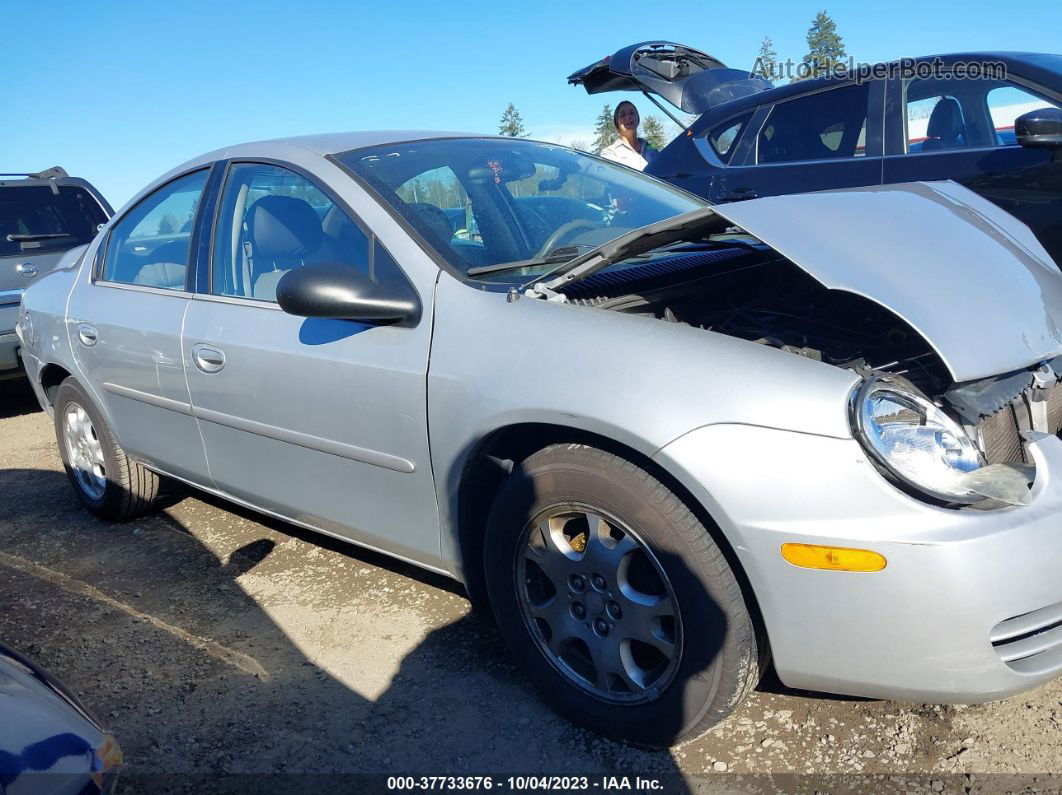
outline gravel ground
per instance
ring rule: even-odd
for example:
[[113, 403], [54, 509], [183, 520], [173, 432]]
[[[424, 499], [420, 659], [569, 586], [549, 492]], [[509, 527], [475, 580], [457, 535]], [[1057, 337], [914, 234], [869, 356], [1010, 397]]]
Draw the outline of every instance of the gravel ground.
[[[901, 778], [893, 789], [1056, 791], [1062, 780], [1043, 777], [1062, 770], [1062, 679], [1002, 703], [963, 707], [846, 699], [789, 690], [770, 676], [727, 723], [695, 741], [668, 752], [648, 752], [596, 737], [554, 716], [515, 669], [493, 627], [472, 616], [461, 586], [402, 563], [277, 522], [198, 493], [173, 493], [159, 513], [128, 524], [99, 523], [78, 505], [62, 472], [51, 425], [23, 383], [0, 388], [0, 639], [37, 659], [81, 696], [121, 740], [129, 775], [163, 772], [208, 774], [294, 772], [481, 773], [599, 773], [682, 776], [689, 791], [712, 791], [723, 780], [740, 789], [741, 774], [882, 774]], [[868, 779], [855, 778], [852, 791], [869, 788]], [[993, 774], [1037, 775], [1009, 780]]]

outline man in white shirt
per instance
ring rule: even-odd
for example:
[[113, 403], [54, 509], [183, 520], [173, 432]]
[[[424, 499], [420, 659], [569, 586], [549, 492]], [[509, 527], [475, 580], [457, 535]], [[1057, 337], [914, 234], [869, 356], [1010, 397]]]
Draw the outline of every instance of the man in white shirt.
[[616, 142], [600, 151], [600, 156], [640, 171], [644, 169], [647, 164], [658, 153], [645, 140], [636, 136], [640, 120], [637, 109], [631, 101], [624, 100], [617, 105], [613, 117], [613, 122], [619, 136]]

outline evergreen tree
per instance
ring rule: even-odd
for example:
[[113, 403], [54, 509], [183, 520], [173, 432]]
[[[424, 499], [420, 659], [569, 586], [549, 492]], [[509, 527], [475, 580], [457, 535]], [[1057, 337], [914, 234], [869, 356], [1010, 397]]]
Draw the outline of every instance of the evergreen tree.
[[817, 77], [827, 74], [836, 66], [843, 64], [847, 56], [842, 39], [836, 30], [836, 23], [824, 9], [816, 15], [807, 34], [808, 52], [802, 60], [809, 77]]
[[777, 79], [776, 73], [777, 69], [777, 54], [773, 46], [773, 42], [769, 36], [765, 36], [763, 40], [755, 63], [751, 72], [754, 76], [761, 77], [769, 81]]
[[157, 229], [157, 234], [162, 235], [174, 233], [178, 231], [178, 222], [176, 216], [170, 213], [167, 213], [160, 218]]
[[618, 139], [618, 133], [613, 122], [613, 112], [611, 106], [606, 104], [603, 108], [595, 124], [594, 132], [596, 137], [593, 146], [593, 152], [598, 155], [605, 148], [609, 146]]
[[499, 134], [512, 137], [525, 137], [529, 134], [524, 127], [521, 115], [512, 102], [510, 102], [502, 115], [499, 126]]
[[659, 151], [663, 149], [667, 144], [668, 140], [663, 123], [658, 117], [650, 115], [645, 120], [642, 126], [642, 136], [646, 141], [649, 146]]

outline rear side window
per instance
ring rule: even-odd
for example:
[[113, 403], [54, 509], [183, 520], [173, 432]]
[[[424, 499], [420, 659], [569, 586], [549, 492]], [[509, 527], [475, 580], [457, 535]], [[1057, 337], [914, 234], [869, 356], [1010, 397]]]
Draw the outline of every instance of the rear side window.
[[197, 208], [209, 171], [202, 170], [177, 179], [160, 188], [143, 200], [114, 226], [109, 235], [102, 277], [106, 281], [174, 290], [185, 290], [190, 256], [190, 246]]
[[787, 162], [864, 156], [869, 83], [862, 83], [828, 90], [780, 103], [774, 107], [760, 133], [757, 143], [757, 163]]
[[106, 215], [96, 200], [83, 188], [68, 185], [52, 187], [47, 185], [8, 186], [0, 187], [0, 257], [18, 255], [23, 256], [54, 251], [63, 251], [90, 242], [95, 235], [98, 225], [106, 221]]
[[734, 145], [750, 119], [751, 113], [736, 119], [726, 121], [709, 132], [707, 138], [712, 147], [724, 162], [729, 161]]

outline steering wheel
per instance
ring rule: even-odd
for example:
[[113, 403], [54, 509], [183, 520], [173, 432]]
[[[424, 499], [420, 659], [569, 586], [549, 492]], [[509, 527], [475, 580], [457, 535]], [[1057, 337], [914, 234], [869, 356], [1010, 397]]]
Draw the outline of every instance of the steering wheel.
[[559, 241], [573, 231], [583, 227], [589, 227], [594, 228], [597, 226], [594, 222], [584, 219], [576, 219], [563, 224], [551, 233], [539, 249], [533, 256], [534, 259], [540, 259], [544, 257], [556, 246]]

